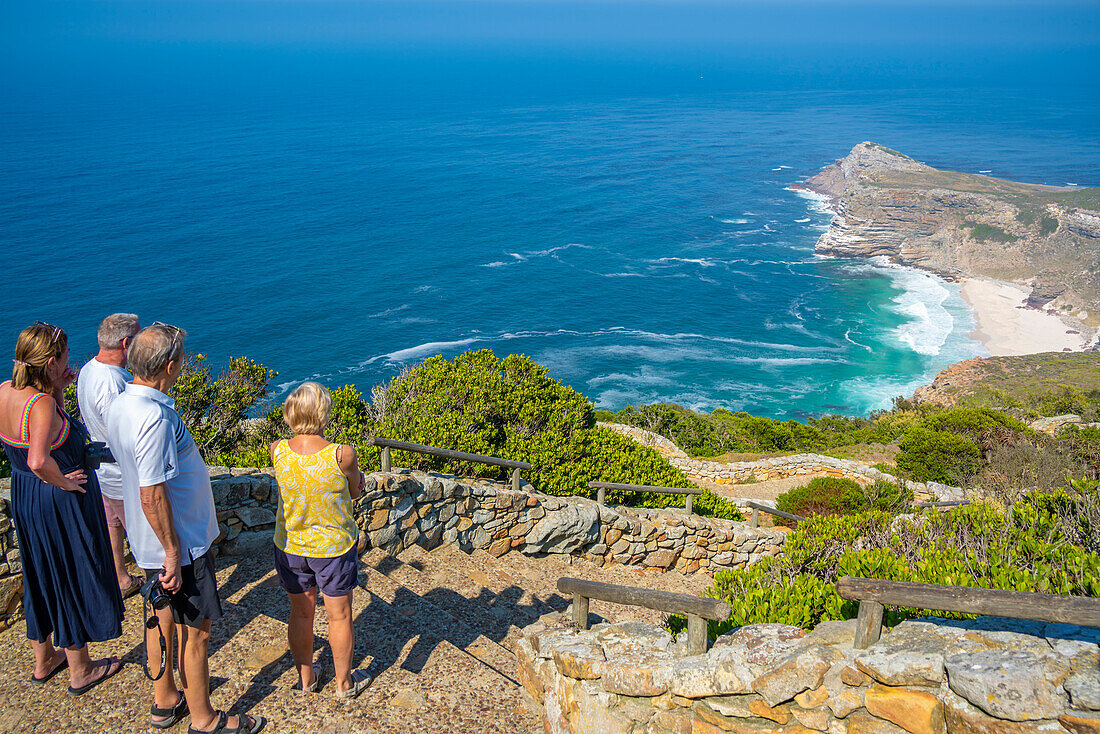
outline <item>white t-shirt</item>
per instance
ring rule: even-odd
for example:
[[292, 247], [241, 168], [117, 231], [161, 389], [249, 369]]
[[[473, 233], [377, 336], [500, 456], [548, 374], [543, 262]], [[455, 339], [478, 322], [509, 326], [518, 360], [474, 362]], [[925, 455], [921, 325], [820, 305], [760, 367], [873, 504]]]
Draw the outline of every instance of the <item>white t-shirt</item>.
[[207, 552], [219, 533], [208, 471], [192, 437], [174, 408], [174, 400], [156, 389], [130, 383], [110, 406], [107, 423], [108, 442], [121, 470], [127, 531], [135, 561], [141, 569], [154, 570], [164, 565], [164, 549], [145, 516], [141, 505], [140, 487], [165, 483], [172, 510], [172, 521], [180, 546], [181, 564], [186, 565]]
[[[107, 419], [108, 409], [116, 397], [123, 392], [131, 377], [127, 371], [117, 366], [105, 364], [94, 358], [87, 362], [80, 371], [77, 384], [78, 404], [82, 420], [93, 441], [107, 442]], [[111, 499], [122, 500], [122, 484], [121, 471], [116, 463], [104, 462], [96, 472], [102, 494]]]

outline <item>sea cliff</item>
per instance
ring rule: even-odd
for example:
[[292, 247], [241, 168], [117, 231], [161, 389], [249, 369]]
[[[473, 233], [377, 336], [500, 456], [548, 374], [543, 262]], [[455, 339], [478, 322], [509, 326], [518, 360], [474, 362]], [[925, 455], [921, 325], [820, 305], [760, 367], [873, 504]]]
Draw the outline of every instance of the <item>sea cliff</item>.
[[817, 241], [816, 252], [823, 255], [855, 258], [884, 257], [893, 263], [926, 269], [952, 280], [980, 278], [1026, 286], [1026, 306], [1056, 314], [1067, 323], [1068, 332], [1079, 331], [1083, 348], [1094, 343], [1100, 320], [1100, 189], [1025, 184], [979, 175], [939, 170], [871, 141], [856, 145], [848, 155], [792, 188], [827, 196], [834, 215], [829, 228]]

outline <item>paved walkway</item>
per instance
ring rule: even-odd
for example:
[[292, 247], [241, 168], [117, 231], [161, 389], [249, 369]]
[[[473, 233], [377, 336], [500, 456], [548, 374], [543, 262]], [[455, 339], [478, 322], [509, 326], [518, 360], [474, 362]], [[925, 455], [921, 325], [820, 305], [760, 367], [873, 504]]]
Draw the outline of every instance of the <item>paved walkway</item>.
[[[548, 612], [563, 611], [570, 601], [555, 593], [556, 578], [567, 576], [698, 594], [712, 583], [707, 575], [688, 576], [615, 566], [604, 568], [558, 555], [532, 559], [512, 552], [497, 560], [482, 551], [468, 555], [449, 545], [428, 552], [415, 547], [394, 558], [373, 549], [361, 558], [360, 586], [354, 597], [356, 639], [354, 665], [372, 667], [378, 678], [358, 700], [340, 703], [333, 696], [331, 657], [325, 643], [327, 626], [322, 607], [315, 626], [317, 658], [325, 668], [322, 691], [312, 695], [291, 690], [297, 680], [285, 642], [289, 607], [285, 594], [277, 584], [266, 547], [246, 557], [220, 558], [218, 577], [226, 615], [214, 627], [211, 648], [212, 699], [216, 707], [268, 717], [268, 732], [317, 732], [321, 734], [483, 732], [531, 733], [543, 731], [536, 710], [516, 681], [511, 646], [520, 628]], [[92, 656], [118, 654], [127, 665], [116, 677], [78, 699], [67, 695], [65, 674], [42, 687], [28, 682], [33, 660], [21, 622], [0, 635], [0, 732], [156, 732], [146, 724], [151, 684], [145, 680], [140, 663], [140, 596], [127, 600], [123, 638], [93, 646]], [[661, 614], [636, 607], [619, 607], [595, 601], [590, 610], [611, 620], [640, 619], [661, 624]], [[169, 731], [186, 733], [187, 719]]]

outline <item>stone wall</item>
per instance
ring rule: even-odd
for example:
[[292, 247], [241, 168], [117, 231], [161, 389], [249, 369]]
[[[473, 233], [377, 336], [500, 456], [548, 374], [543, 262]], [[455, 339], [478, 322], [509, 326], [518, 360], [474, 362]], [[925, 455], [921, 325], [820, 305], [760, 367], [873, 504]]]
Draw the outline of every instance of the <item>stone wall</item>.
[[21, 557], [16, 541], [16, 535], [11, 515], [10, 496], [10, 480], [4, 478], [0, 483], [0, 630], [6, 629], [21, 612], [23, 586]]
[[[748, 524], [692, 515], [679, 508], [654, 509], [606, 507], [586, 498], [549, 496], [536, 491], [530, 484], [515, 492], [505, 483], [402, 470], [368, 475], [366, 492], [355, 504], [356, 521], [360, 527], [359, 551], [378, 546], [393, 555], [416, 544], [430, 549], [442, 543], [454, 543], [465, 550], [481, 548], [496, 556], [515, 550], [529, 555], [549, 553], [577, 555], [601, 565], [615, 563], [689, 572], [744, 568], [781, 551], [787, 532], [772, 528], [751, 528]], [[220, 532], [215, 545], [217, 554], [234, 555], [265, 551], [271, 547], [278, 488], [270, 469], [209, 467]], [[0, 551], [0, 625], [19, 611], [22, 586], [21, 569], [6, 499], [0, 502]]]
[[642, 444], [654, 447], [690, 479], [718, 484], [741, 484], [792, 477], [805, 476], [808, 480], [814, 476], [827, 476], [851, 479], [866, 485], [882, 479], [912, 489], [917, 502], [964, 499], [962, 489], [932, 482], [923, 483], [900, 479], [861, 462], [808, 453], [761, 459], [756, 461], [723, 463], [690, 457], [667, 438], [632, 426], [610, 423], [600, 423], [605, 427], [632, 438]]
[[1100, 733], [1100, 629], [991, 618], [957, 621], [930, 618], [902, 622], [866, 650], [853, 650], [854, 621], [824, 622], [811, 632], [780, 624], [749, 625], [720, 637], [706, 655], [686, 656], [684, 639], [673, 640], [665, 630], [641, 623], [599, 624], [582, 633], [570, 624], [566, 615], [549, 615], [526, 629], [517, 646], [518, 678], [542, 707], [547, 734], [711, 734], [734, 733], [831, 734], [1037, 734], [1041, 732]]

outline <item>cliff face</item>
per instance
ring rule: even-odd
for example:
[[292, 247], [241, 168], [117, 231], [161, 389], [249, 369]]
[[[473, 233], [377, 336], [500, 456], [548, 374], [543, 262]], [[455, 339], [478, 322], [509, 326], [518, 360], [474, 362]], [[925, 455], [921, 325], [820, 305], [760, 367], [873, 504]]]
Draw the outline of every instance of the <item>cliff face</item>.
[[1054, 307], [1093, 326], [1100, 324], [1100, 190], [1023, 184], [984, 176], [939, 170], [872, 142], [862, 142], [845, 157], [794, 187], [829, 196], [835, 214], [829, 230], [820, 238], [815, 249], [821, 254], [842, 257], [886, 256], [893, 262], [928, 269], [950, 278], [977, 276], [1015, 282], [1033, 287], [1029, 305]]

